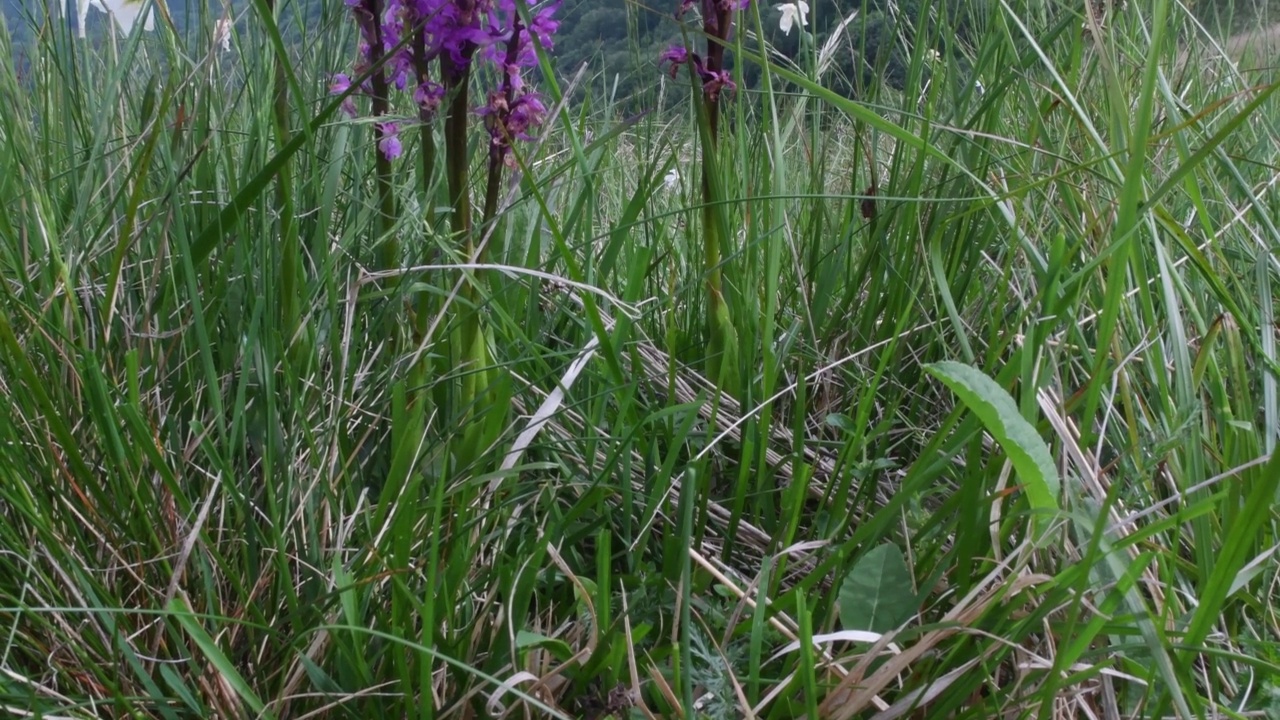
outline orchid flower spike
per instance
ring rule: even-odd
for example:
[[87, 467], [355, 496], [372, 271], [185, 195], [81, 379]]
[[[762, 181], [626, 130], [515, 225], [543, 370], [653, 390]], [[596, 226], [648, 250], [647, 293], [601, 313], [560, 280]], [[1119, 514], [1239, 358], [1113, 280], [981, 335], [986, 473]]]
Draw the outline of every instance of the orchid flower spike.
[[678, 168], [674, 167], [664, 176], [664, 187], [668, 192], [676, 190], [679, 188], [681, 181], [681, 176]]
[[213, 44], [218, 47], [224, 52], [229, 52], [231, 49], [232, 23], [230, 19], [225, 17], [216, 21], [213, 34]]
[[804, 0], [798, 0], [795, 2], [790, 2], [777, 5], [776, 7], [780, 12], [779, 27], [788, 37], [794, 24], [798, 19], [801, 28], [808, 27], [807, 16], [809, 12], [809, 4]]
[[[107, 13], [114, 19], [120, 33], [127, 36], [143, 12], [147, 0], [74, 0], [77, 4], [78, 33], [80, 38], [86, 38], [86, 23], [89, 6], [92, 5]], [[145, 30], [150, 31], [154, 29], [154, 14], [148, 11], [143, 19]], [[72, 0], [66, 0], [66, 9], [69, 15]]]

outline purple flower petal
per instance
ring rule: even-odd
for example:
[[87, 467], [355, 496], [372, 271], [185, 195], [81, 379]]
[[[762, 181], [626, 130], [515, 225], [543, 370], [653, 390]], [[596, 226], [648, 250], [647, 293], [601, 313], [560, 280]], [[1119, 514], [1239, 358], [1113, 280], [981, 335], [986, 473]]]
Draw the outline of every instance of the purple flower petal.
[[398, 136], [398, 128], [395, 123], [389, 122], [387, 123], [378, 123], [377, 127], [379, 131], [380, 138], [378, 144], [379, 149], [388, 160], [393, 160], [397, 158], [402, 154], [403, 148]]

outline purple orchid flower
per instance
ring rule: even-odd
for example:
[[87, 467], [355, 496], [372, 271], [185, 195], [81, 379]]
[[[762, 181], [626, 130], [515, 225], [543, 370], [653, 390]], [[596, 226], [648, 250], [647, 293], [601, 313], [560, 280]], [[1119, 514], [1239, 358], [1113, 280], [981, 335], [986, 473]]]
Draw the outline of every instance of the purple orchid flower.
[[[508, 144], [511, 138], [527, 139], [544, 118], [546, 110], [539, 97], [527, 90], [523, 72], [538, 65], [537, 46], [548, 52], [554, 48], [554, 36], [560, 24], [555, 16], [563, 0], [539, 3], [527, 2], [530, 23], [524, 24], [517, 0], [345, 0], [362, 31], [354, 71], [361, 74], [377, 62], [373, 49], [380, 48], [381, 70], [388, 89], [412, 93], [412, 99], [421, 110], [420, 117], [426, 122], [438, 113], [452, 78], [462, 78], [473, 64], [482, 63], [498, 71], [499, 85], [489, 93], [490, 102], [475, 111], [486, 118], [491, 134], [498, 133]], [[351, 81], [349, 74], [335, 75], [329, 90], [336, 95], [348, 91]], [[400, 154], [392, 133], [384, 137], [381, 149], [389, 157]], [[439, 79], [425, 75], [436, 59], [448, 62]], [[342, 110], [354, 117], [356, 105], [348, 100]], [[369, 87], [360, 88], [367, 95]]]
[[709, 101], [716, 102], [724, 91], [735, 92], [736, 86], [727, 70], [723, 67], [724, 45], [728, 40], [734, 12], [747, 9], [751, 0], [680, 0], [675, 15], [678, 20], [699, 3], [704, 32], [709, 38], [707, 45], [707, 54], [705, 58], [681, 46], [671, 46], [659, 56], [659, 67], [669, 65], [667, 71], [672, 78], [676, 77], [679, 66], [687, 64], [699, 79], [704, 94]]

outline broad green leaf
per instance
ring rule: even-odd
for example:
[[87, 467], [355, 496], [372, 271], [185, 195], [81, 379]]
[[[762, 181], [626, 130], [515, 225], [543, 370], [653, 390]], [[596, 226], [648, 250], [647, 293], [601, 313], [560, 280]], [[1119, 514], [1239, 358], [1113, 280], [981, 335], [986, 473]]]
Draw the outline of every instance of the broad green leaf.
[[911, 574], [899, 547], [890, 542], [873, 548], [853, 566], [841, 585], [838, 597], [839, 612], [842, 627], [847, 630], [864, 630], [880, 633], [889, 632], [901, 626], [916, 612], [916, 598], [913, 588]]
[[1033, 511], [1041, 515], [1036, 524], [1042, 533], [1047, 523], [1047, 515], [1055, 514], [1059, 510], [1058, 499], [1060, 480], [1046, 445], [1034, 428], [1020, 413], [1012, 397], [992, 379], [971, 366], [951, 361], [945, 361], [925, 366], [926, 371], [946, 384], [975, 415], [1009, 457]]
[[831, 413], [826, 416], [825, 422], [828, 426], [833, 427], [845, 432], [855, 432], [857, 428], [857, 424], [849, 416], [839, 413]]
[[530, 631], [519, 630], [516, 637], [516, 649], [523, 650], [540, 647], [547, 650], [560, 661], [566, 661], [573, 653], [569, 645], [561, 640]]

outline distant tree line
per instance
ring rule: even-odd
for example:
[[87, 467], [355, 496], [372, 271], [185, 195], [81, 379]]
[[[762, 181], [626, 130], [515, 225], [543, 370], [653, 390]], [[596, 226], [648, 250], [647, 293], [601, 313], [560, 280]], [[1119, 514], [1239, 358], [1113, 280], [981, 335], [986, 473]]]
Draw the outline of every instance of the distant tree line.
[[[836, 45], [835, 65], [823, 76], [824, 85], [849, 96], [858, 96], [878, 80], [899, 89], [905, 81], [917, 41], [949, 63], [965, 68], [968, 64], [960, 48], [976, 46], [989, 20], [998, 9], [997, 0], [808, 0], [812, 9], [809, 28], [819, 48], [824, 45], [844, 18], [856, 12], [854, 20], [846, 25]], [[622, 102], [651, 103], [658, 83], [657, 57], [670, 44], [683, 42], [683, 31], [673, 16], [678, 0], [565, 0], [555, 54], [562, 79], [570, 77], [585, 63], [594, 98], [603, 91]], [[1221, 37], [1280, 19], [1268, 14], [1269, 0], [1249, 4], [1229, 0], [1201, 0], [1190, 4], [1198, 20]], [[801, 51], [800, 33], [794, 27], [788, 35], [779, 28], [778, 0], [759, 3], [765, 39], [782, 55], [794, 59]], [[1106, 0], [1046, 0], [1051, 13], [1083, 17], [1085, 1], [1101, 4]], [[745, 62], [742, 71], [750, 86], [760, 75], [757, 62]], [[1013, 7], [1029, 4], [1034, 0], [1012, 0]], [[1125, 0], [1111, 0], [1118, 6]]]
[[[843, 19], [856, 12], [855, 19], [846, 25], [837, 44], [834, 65], [822, 79], [833, 90], [857, 97], [878, 80], [899, 89], [905, 81], [917, 39], [949, 62], [966, 65], [960, 46], [976, 44], [986, 20], [995, 9], [997, 0], [808, 0], [812, 10], [808, 29], [819, 48], [825, 45]], [[660, 72], [656, 59], [670, 45], [684, 42], [685, 32], [696, 33], [696, 27], [682, 28], [673, 15], [679, 0], [564, 0], [554, 56], [561, 82], [569, 81], [585, 63], [584, 81], [574, 89], [577, 97], [612, 98], [624, 106], [653, 106]], [[1280, 19], [1269, 15], [1270, 0], [1236, 5], [1236, 0], [1201, 0], [1192, 4], [1198, 19], [1222, 37]], [[0, 0], [0, 11], [18, 48], [45, 17], [62, 18], [65, 0]], [[284, 0], [286, 37], [298, 37], [297, 19], [311, 29], [325, 25], [320, 20], [342, 10], [342, 0]], [[796, 27], [787, 35], [778, 27], [778, 0], [761, 0], [759, 7], [766, 40], [784, 57], [795, 58], [801, 53], [801, 34]], [[220, 0], [167, 0], [166, 4], [180, 31], [191, 32], [203, 17], [222, 15]], [[1069, 12], [1082, 13], [1084, 0], [1043, 0]], [[748, 61], [741, 66], [749, 87], [759, 79], [759, 64]], [[107, 27], [108, 16], [95, 10], [89, 14], [90, 31]], [[246, 0], [230, 0], [237, 17], [246, 8]]]
[[[658, 77], [657, 58], [666, 47], [684, 41], [684, 32], [696, 33], [694, 26], [683, 29], [674, 17], [676, 0], [565, 0], [556, 49], [557, 66], [564, 79], [571, 77], [585, 62], [594, 97], [601, 89], [620, 100], [651, 99]], [[855, 21], [847, 24], [838, 43], [835, 64], [825, 79], [835, 89], [850, 95], [881, 77], [890, 85], [901, 87], [910, 59], [908, 41], [920, 34], [920, 19], [929, 38], [937, 38], [944, 29], [951, 38], [966, 39], [986, 0], [812, 0], [808, 30], [820, 48], [843, 19], [856, 11]], [[785, 57], [794, 58], [801, 53], [801, 32], [794, 26], [789, 34], [779, 29], [776, 2], [761, 3], [762, 28], [769, 43]], [[750, 86], [760, 74], [757, 62], [743, 63], [743, 73]], [[937, 42], [939, 52], [947, 51], [945, 43]]]

